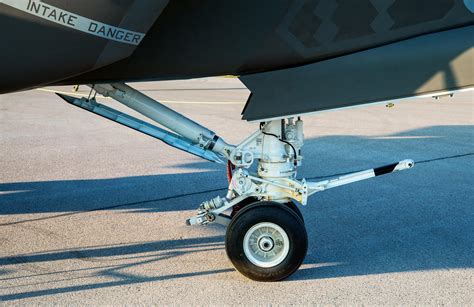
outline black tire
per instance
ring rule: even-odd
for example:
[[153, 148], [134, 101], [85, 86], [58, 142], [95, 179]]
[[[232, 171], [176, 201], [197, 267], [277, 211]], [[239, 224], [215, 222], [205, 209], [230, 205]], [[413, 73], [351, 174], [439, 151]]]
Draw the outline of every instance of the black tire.
[[232, 207], [232, 211], [230, 215], [231, 217], [232, 218], [237, 215], [237, 213], [243, 209], [245, 207], [254, 203], [258, 202], [258, 199], [254, 197], [248, 197]]
[[[232, 208], [232, 212], [230, 216], [233, 218], [239, 211], [243, 209], [243, 208], [255, 203], [260, 202], [254, 197], [250, 197], [245, 199], [241, 202], [236, 205]], [[304, 224], [304, 218], [296, 203], [292, 201], [289, 202], [280, 204], [289, 208], [295, 212]]]
[[300, 218], [304, 225], [304, 218], [301, 212], [298, 207], [298, 206], [299, 205], [292, 201], [283, 204], [295, 212]]
[[[226, 235], [226, 251], [229, 258], [238, 271], [250, 279], [258, 281], [278, 281], [286, 278], [296, 271], [302, 263], [305, 257], [307, 250], [307, 233], [303, 222], [299, 216], [291, 209], [278, 203], [270, 202], [259, 202], [247, 206], [238, 212], [229, 224]], [[264, 222], [279, 226], [285, 233], [289, 243], [288, 251], [284, 259], [270, 267], [266, 267], [254, 264], [246, 254], [244, 247], [244, 239], [248, 231], [254, 226]], [[280, 245], [277, 240], [276, 246]]]

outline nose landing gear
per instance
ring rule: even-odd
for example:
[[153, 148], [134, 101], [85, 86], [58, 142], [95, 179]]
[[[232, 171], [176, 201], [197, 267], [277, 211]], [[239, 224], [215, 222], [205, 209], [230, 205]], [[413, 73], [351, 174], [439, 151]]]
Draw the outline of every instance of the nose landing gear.
[[[308, 244], [303, 218], [296, 204], [306, 205], [308, 197], [318, 192], [381, 175], [412, 168], [415, 164], [411, 159], [377, 168], [354, 173], [328, 180], [317, 182], [308, 182], [296, 179], [297, 168], [302, 162], [301, 150], [304, 140], [302, 119], [291, 119], [262, 122], [258, 130], [236, 146], [227, 143], [213, 132], [165, 106], [125, 84], [97, 84], [90, 86], [100, 94], [110, 97], [155, 121], [169, 129], [165, 130], [96, 102], [94, 98], [90, 99], [84, 97], [80, 99], [62, 95], [66, 101], [76, 106], [156, 138], [171, 146], [217, 163], [225, 159], [229, 160], [228, 167], [229, 188], [226, 197], [216, 197], [200, 204], [197, 215], [186, 221], [188, 225], [206, 225], [210, 223], [218, 223], [228, 226], [226, 237], [226, 251], [231, 261], [240, 272], [249, 278], [260, 281], [275, 281], [283, 279], [295, 272], [304, 260]], [[248, 169], [257, 162], [257, 172], [251, 174]], [[223, 214], [228, 210], [234, 211], [230, 216]]]
[[[226, 253], [237, 270], [249, 278], [258, 281], [276, 281], [286, 278], [296, 271], [303, 261], [306, 254], [308, 244], [304, 221], [297, 204], [306, 205], [308, 197], [322, 191], [377, 176], [411, 168], [415, 165], [411, 159], [381, 167], [358, 172], [319, 182], [308, 182], [296, 179], [296, 170], [302, 161], [301, 148], [303, 144], [302, 120], [274, 121], [263, 123], [258, 131], [233, 149], [228, 156], [228, 167], [229, 189], [225, 198], [219, 198], [201, 204], [197, 216], [187, 220], [189, 225], [199, 224], [204, 225], [214, 222], [222, 222], [227, 226], [226, 241]], [[257, 162], [257, 174], [251, 174], [248, 170], [255, 160]], [[232, 214], [224, 218], [221, 214], [228, 209], [232, 209]]]

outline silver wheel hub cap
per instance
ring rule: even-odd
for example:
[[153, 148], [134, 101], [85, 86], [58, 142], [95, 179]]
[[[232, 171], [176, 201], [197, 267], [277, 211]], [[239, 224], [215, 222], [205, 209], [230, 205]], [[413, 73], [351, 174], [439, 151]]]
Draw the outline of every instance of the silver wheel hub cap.
[[285, 259], [289, 252], [290, 244], [288, 236], [282, 228], [276, 224], [268, 222], [263, 222], [255, 225], [248, 230], [244, 237], [243, 244], [244, 252], [249, 261], [255, 265], [261, 267], [268, 268], [276, 266], [282, 262]]
[[274, 243], [271, 237], [265, 236], [261, 238], [260, 237], [258, 244], [260, 249], [265, 252], [268, 252], [272, 250], [274, 246]]

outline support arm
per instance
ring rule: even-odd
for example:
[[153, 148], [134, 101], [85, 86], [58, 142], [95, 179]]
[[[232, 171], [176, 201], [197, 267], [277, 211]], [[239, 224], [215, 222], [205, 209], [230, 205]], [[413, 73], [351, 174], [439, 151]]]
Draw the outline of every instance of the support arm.
[[234, 146], [228, 144], [213, 132], [206, 128], [165, 106], [157, 101], [147, 96], [127, 85], [122, 83], [115, 83], [111, 84], [103, 84], [89, 85], [100, 94], [104, 96], [109, 96], [121, 103], [157, 122], [203, 148], [209, 150], [222, 154], [227, 157]]
[[386, 174], [398, 171], [406, 170], [414, 167], [414, 161], [410, 159], [406, 159], [396, 163], [376, 168], [358, 172], [342, 176], [334, 179], [317, 182], [307, 182], [308, 192], [308, 197], [318, 192], [348, 184]]

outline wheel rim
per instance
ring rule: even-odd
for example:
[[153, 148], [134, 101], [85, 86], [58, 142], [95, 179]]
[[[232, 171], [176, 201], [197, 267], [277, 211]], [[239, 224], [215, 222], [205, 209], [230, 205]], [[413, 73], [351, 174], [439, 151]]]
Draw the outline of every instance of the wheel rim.
[[244, 253], [251, 263], [257, 266], [266, 268], [273, 267], [281, 263], [285, 259], [289, 252], [290, 244], [288, 236], [282, 228], [276, 224], [268, 222], [263, 222], [255, 225], [249, 229], [245, 235], [243, 242]]

